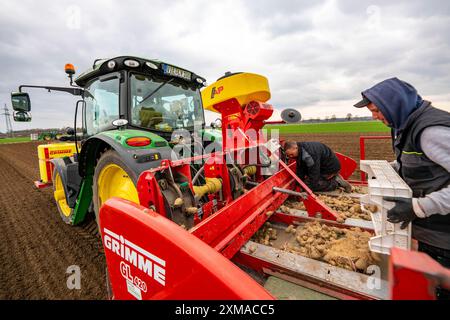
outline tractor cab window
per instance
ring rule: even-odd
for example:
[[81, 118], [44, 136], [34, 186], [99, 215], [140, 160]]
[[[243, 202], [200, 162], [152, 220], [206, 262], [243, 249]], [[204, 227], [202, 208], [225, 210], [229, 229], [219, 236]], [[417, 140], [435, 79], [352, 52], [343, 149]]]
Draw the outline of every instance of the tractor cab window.
[[202, 110], [200, 91], [197, 89], [188, 87], [172, 81], [163, 80], [148, 76], [133, 74], [130, 76], [131, 88], [131, 124], [135, 126], [161, 131], [172, 131], [176, 129], [192, 129], [196, 126], [201, 126], [204, 121], [203, 108]]
[[119, 78], [113, 78], [104, 81], [98, 80], [94, 81], [86, 88], [84, 96], [86, 104], [84, 118], [84, 125], [85, 133], [90, 136], [109, 129], [113, 127], [112, 122], [119, 118]]

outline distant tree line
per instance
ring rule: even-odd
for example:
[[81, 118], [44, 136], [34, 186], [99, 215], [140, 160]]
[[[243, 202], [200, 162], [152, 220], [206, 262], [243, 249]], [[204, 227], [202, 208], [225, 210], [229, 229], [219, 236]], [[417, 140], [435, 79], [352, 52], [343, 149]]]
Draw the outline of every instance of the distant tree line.
[[[63, 128], [48, 128], [30, 129], [13, 131], [13, 133], [15, 137], [21, 137], [30, 136], [30, 134], [38, 134], [44, 132], [55, 132], [63, 134], [65, 134], [67, 130], [67, 126]], [[9, 136], [5, 133], [0, 132], [0, 138], [5, 138]]]
[[364, 117], [362, 117], [349, 113], [344, 117], [338, 117], [334, 114], [330, 116], [330, 115], [325, 116], [324, 118], [318, 117], [314, 117], [302, 120], [302, 122], [309, 123], [330, 122], [335, 122], [356, 121], [368, 121], [372, 120], [372, 117], [368, 116]]

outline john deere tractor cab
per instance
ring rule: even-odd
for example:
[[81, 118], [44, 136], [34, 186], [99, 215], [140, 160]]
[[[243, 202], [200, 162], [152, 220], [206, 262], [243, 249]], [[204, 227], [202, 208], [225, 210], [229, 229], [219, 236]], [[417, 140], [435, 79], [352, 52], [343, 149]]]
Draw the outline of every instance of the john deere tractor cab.
[[[20, 85], [19, 91], [11, 94], [15, 121], [31, 121], [31, 102], [28, 93], [24, 92], [23, 88], [38, 88], [69, 93], [80, 98], [75, 105], [74, 129], [70, 130], [73, 137], [71, 144], [54, 144], [41, 146], [43, 155], [41, 170], [41, 180], [37, 185], [44, 186], [53, 182], [55, 199], [61, 216], [66, 223], [77, 224], [83, 221], [88, 211], [94, 211], [97, 215], [100, 206], [108, 199], [115, 196], [139, 203], [136, 187], [138, 177], [144, 170], [160, 166], [162, 159], [173, 159], [173, 146], [181, 141], [173, 134], [181, 129], [184, 135], [204, 130], [204, 114], [200, 90], [205, 84], [205, 79], [192, 72], [158, 61], [127, 56], [95, 60], [93, 66], [74, 80], [75, 69], [71, 64], [67, 64], [65, 70], [70, 80], [70, 87]], [[179, 188], [172, 188], [173, 183], [167, 180], [162, 189], [163, 195], [166, 199], [182, 196], [187, 204], [193, 201], [193, 194], [183, 195]], [[77, 123], [78, 113], [82, 113], [82, 123]], [[76, 133], [78, 127], [82, 127], [82, 134]]]
[[120, 119], [125, 119], [128, 124], [120, 126], [154, 132], [170, 141], [172, 133], [175, 129], [186, 129], [192, 131], [195, 126], [204, 127], [204, 118], [200, 90], [206, 80], [190, 72], [158, 61], [127, 57], [119, 57], [111, 60], [97, 60], [91, 69], [81, 75], [75, 80], [76, 84], [84, 89], [85, 114], [83, 127], [87, 136], [91, 136], [106, 130], [114, 129], [113, 121]]

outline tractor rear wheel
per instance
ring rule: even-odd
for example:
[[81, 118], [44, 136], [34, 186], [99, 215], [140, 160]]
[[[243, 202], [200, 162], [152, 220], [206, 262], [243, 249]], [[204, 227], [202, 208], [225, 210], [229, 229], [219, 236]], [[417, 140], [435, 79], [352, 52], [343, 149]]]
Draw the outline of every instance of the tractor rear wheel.
[[139, 200], [136, 185], [138, 177], [136, 175], [122, 160], [119, 155], [115, 150], [109, 150], [102, 154], [95, 168], [93, 183], [93, 201], [96, 218], [98, 225], [99, 219], [99, 211], [102, 205], [109, 199], [113, 197], [116, 197], [128, 200], [139, 204]]
[[68, 224], [72, 224], [73, 209], [69, 207], [66, 198], [65, 191], [62, 179], [56, 167], [53, 172], [54, 197], [58, 210], [63, 221]]

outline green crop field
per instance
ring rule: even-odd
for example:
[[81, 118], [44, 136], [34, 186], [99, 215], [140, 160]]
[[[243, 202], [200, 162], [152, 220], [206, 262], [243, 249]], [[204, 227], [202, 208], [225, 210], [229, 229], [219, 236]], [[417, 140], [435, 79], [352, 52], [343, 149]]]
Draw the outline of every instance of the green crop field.
[[299, 124], [277, 125], [269, 125], [264, 128], [269, 130], [278, 129], [281, 134], [296, 133], [335, 133], [356, 132], [363, 133], [372, 132], [376, 132], [389, 133], [390, 129], [382, 123], [378, 121], [350, 121], [346, 122], [340, 122], [318, 123], [303, 123]]
[[5, 138], [0, 138], [0, 144], [5, 143], [14, 143], [23, 142], [27, 142], [31, 141], [30, 137], [29, 136], [27, 137], [23, 137]]

